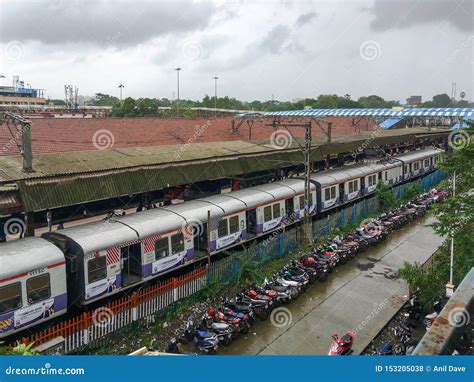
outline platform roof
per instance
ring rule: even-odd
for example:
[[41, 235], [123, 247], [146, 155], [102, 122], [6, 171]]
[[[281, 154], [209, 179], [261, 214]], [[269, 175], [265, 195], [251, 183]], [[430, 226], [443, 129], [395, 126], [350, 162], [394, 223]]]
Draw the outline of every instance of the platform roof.
[[[17, 184], [24, 211], [38, 211], [123, 196], [149, 192], [175, 186], [203, 181], [237, 177], [246, 174], [262, 171], [268, 171], [293, 165], [301, 165], [303, 160], [302, 154], [296, 143], [284, 150], [278, 150], [271, 146], [268, 141], [241, 141], [202, 143], [194, 144], [182, 150], [183, 145], [174, 145], [139, 148], [129, 148], [93, 151], [43, 154], [34, 156], [33, 165], [35, 172], [28, 174], [21, 172], [21, 156], [0, 156], [0, 184]], [[430, 131], [416, 128], [374, 132], [368, 131], [357, 136], [341, 137], [330, 143], [319, 142], [314, 144], [314, 149], [311, 156], [313, 161], [320, 161], [330, 154], [349, 153], [357, 150], [364, 142], [367, 147], [417, 141], [421, 139], [439, 138], [446, 135], [447, 131]]]
[[409, 108], [401, 110], [388, 108], [358, 109], [351, 108], [353, 109], [313, 109], [303, 110], [281, 111], [263, 113], [266, 116], [290, 116], [315, 117], [353, 116], [368, 117], [455, 117], [474, 120], [474, 108]]

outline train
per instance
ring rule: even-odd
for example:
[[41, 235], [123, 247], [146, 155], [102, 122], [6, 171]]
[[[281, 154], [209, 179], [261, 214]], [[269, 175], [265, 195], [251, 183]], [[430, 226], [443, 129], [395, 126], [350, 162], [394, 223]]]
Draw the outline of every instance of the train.
[[0, 244], [0, 339], [67, 313], [72, 304], [83, 307], [158, 277], [206, 256], [217, 254], [300, 221], [307, 210], [312, 217], [374, 193], [379, 182], [395, 185], [430, 172], [436, 168], [443, 150], [431, 147], [384, 159], [361, 162], [311, 174], [309, 204], [305, 205], [303, 178], [292, 178], [148, 210], [46, 233], [39, 237], [29, 237]]

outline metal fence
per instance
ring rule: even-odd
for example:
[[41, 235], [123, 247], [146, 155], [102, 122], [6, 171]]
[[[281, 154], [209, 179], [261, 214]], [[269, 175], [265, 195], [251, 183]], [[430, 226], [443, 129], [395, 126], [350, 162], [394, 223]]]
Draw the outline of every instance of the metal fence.
[[[211, 281], [223, 283], [232, 282], [239, 273], [239, 269], [248, 261], [253, 261], [261, 265], [287, 256], [299, 247], [298, 227], [296, 226], [275, 231], [262, 241], [256, 243], [242, 251], [233, 251], [226, 257], [212, 263], [208, 266], [197, 269], [179, 277], [175, 277], [134, 293], [130, 296], [119, 299], [91, 312], [86, 312], [25, 339], [24, 342], [34, 342], [36, 347], [58, 337], [64, 337], [64, 353], [78, 352], [88, 346], [94, 347], [102, 339], [113, 333], [116, 333], [135, 324], [154, 322], [157, 316], [162, 316], [167, 312], [174, 313], [182, 300], [191, 298]], [[355, 224], [373, 214], [378, 212], [379, 206], [377, 198], [373, 197], [362, 200], [328, 215], [324, 218], [313, 221], [313, 234], [315, 239], [328, 235], [335, 229], [351, 224]], [[402, 198], [406, 188], [419, 183], [424, 191], [430, 189], [441, 180], [442, 174], [438, 171], [414, 181], [411, 185], [406, 184], [395, 187], [392, 191], [398, 196]]]

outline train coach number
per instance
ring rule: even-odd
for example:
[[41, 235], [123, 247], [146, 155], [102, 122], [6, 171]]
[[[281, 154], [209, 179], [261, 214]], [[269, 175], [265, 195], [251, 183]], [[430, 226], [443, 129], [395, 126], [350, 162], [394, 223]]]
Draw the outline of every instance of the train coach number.
[[41, 274], [46, 272], [47, 270], [47, 268], [41, 268], [43, 269], [39, 269], [29, 272], [29, 276], [33, 276]]

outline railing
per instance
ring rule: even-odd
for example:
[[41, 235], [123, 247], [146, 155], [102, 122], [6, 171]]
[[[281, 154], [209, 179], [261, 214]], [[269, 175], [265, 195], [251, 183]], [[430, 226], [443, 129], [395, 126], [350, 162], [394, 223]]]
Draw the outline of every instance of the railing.
[[64, 337], [64, 353], [76, 352], [104, 337], [143, 319], [153, 316], [170, 305], [201, 290], [207, 281], [207, 268], [203, 267], [178, 277], [169, 279], [164, 282], [134, 293], [128, 296], [109, 303], [102, 307], [90, 312], [86, 312], [54, 326], [23, 340], [27, 343], [34, 342], [36, 347], [58, 337]]
[[[169, 279], [155, 285], [134, 293], [130, 296], [119, 299], [91, 312], [86, 312], [81, 315], [51, 327], [26, 339], [25, 343], [34, 341], [36, 347], [58, 337], [63, 337], [65, 342], [64, 347], [64, 353], [77, 352], [89, 345], [93, 346], [95, 342], [132, 325], [142, 322], [154, 322], [157, 316], [176, 305], [175, 303], [194, 294], [199, 291], [210, 281], [230, 282], [238, 273], [240, 268], [246, 261], [255, 261], [262, 265], [270, 261], [287, 256], [299, 246], [296, 227], [292, 227], [285, 230], [276, 231], [259, 243], [255, 243], [244, 251], [234, 251], [227, 257], [212, 263], [207, 267], [200, 268], [178, 277]], [[316, 239], [328, 234], [333, 230], [348, 224], [355, 223], [378, 211], [379, 206], [376, 197], [371, 197], [360, 201], [331, 214], [324, 218], [313, 221], [313, 232]], [[434, 172], [415, 182], [421, 182], [423, 192], [433, 187], [440, 179], [440, 172]], [[394, 193], [398, 195], [403, 194], [405, 185], [401, 185], [394, 188]]]
[[465, 332], [469, 333], [470, 329], [469, 327], [471, 317], [474, 313], [474, 298], [473, 294], [474, 274], [474, 267], [465, 277], [439, 314], [434, 322], [413, 351], [412, 355], [451, 355], [455, 349], [461, 335]]

